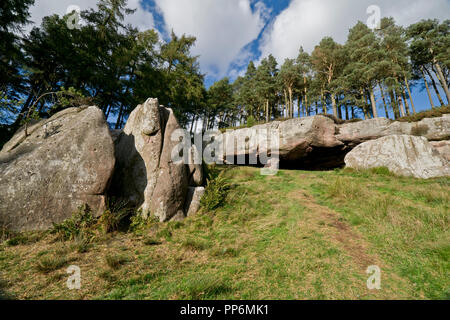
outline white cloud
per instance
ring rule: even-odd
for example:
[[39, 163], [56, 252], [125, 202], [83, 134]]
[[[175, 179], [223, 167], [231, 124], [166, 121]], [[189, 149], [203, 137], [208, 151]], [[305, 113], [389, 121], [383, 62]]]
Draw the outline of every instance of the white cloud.
[[173, 30], [178, 35], [185, 34], [194, 36], [198, 39], [192, 53], [200, 56], [200, 63], [203, 72], [220, 77], [226, 74], [231, 63], [243, 54], [242, 50], [245, 45], [257, 38], [265, 24], [268, 12], [262, 2], [257, 3], [253, 12], [249, 0], [191, 0], [187, 1], [179, 0], [155, 0], [164, 18], [167, 31]]
[[[31, 19], [29, 19], [35, 23], [29, 25], [25, 28], [25, 32], [31, 30], [33, 26], [38, 26], [41, 24], [43, 17], [55, 14], [57, 14], [61, 16], [66, 14], [68, 7], [72, 5], [78, 6], [82, 10], [86, 10], [92, 8], [96, 8], [97, 1], [89, 0], [36, 0], [34, 6], [30, 8]], [[128, 0], [128, 7], [132, 9], [137, 9], [135, 13], [125, 18], [125, 23], [129, 23], [141, 30], [150, 29], [154, 27], [154, 21], [152, 13], [143, 8], [142, 1], [138, 0]]]
[[277, 16], [273, 23], [265, 32], [260, 47], [262, 58], [272, 53], [281, 64], [287, 58], [295, 58], [301, 45], [306, 51], [311, 52], [324, 36], [332, 36], [335, 41], [342, 43], [346, 41], [348, 31], [358, 20], [366, 22], [369, 16], [365, 11], [372, 4], [380, 6], [382, 17], [392, 16], [400, 24], [405, 26], [426, 18], [437, 18], [442, 20], [447, 18], [450, 11], [450, 1], [444, 0], [365, 0], [293, 0], [287, 8]]

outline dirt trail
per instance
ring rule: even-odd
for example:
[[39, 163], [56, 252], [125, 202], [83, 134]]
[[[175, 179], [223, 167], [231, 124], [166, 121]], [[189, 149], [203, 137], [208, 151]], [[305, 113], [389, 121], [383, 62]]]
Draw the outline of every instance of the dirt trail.
[[314, 198], [304, 190], [298, 190], [292, 193], [288, 196], [300, 201], [303, 206], [310, 212], [308, 222], [310, 223], [314, 223], [324, 232], [324, 236], [328, 237], [329, 240], [339, 244], [352, 259], [361, 271], [365, 272], [368, 266], [375, 265], [382, 267], [382, 262], [377, 256], [368, 253], [368, 249], [370, 246], [360, 234], [356, 231], [346, 222], [342, 218], [339, 213], [335, 212], [324, 206], [317, 204]]

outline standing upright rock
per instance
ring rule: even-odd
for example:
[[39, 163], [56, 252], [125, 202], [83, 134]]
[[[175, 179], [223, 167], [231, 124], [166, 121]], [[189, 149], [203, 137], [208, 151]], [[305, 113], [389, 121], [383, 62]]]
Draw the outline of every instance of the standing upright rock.
[[55, 223], [59, 223], [70, 217], [79, 206], [87, 204], [96, 216], [101, 214], [105, 208], [105, 196], [115, 165], [113, 142], [102, 111], [96, 107], [67, 108], [48, 119], [42, 120], [28, 128], [28, 135], [25, 135], [25, 130], [20, 130], [4, 147], [0, 153], [0, 223], [2, 227], [17, 231], [49, 229]]
[[177, 142], [171, 141], [171, 136], [174, 130], [181, 129], [171, 109], [160, 106], [157, 99], [149, 99], [142, 105], [137, 106], [130, 116], [122, 133], [117, 135], [115, 142], [116, 150], [117, 167], [115, 172], [110, 194], [128, 200], [130, 204], [142, 210], [144, 216], [151, 214], [156, 216], [162, 221], [168, 221], [176, 216], [180, 217], [184, 215], [183, 209], [187, 192], [188, 176], [187, 163], [176, 164], [172, 162], [171, 153]]
[[159, 163], [159, 171], [157, 175], [157, 183], [151, 198], [150, 211], [162, 221], [167, 221], [173, 218], [180, 219], [185, 216], [183, 209], [186, 197], [188, 184], [188, 175], [187, 164], [183, 163], [174, 163], [172, 159], [172, 151], [179, 141], [171, 141], [172, 134], [176, 129], [181, 129], [171, 109], [164, 110], [168, 115], [167, 122], [165, 127], [164, 140], [162, 151]]
[[116, 168], [110, 192], [112, 195], [126, 199], [132, 205], [140, 208], [145, 213], [150, 210], [150, 200], [157, 182], [157, 177], [161, 152], [163, 144], [163, 136], [164, 120], [160, 114], [160, 108], [157, 99], [149, 99], [142, 105], [138, 105], [130, 115], [122, 133], [116, 135], [115, 142]]

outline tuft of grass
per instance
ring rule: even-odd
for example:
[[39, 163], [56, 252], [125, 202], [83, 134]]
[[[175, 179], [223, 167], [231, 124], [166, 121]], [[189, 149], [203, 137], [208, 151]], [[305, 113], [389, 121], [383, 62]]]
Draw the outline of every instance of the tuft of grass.
[[41, 258], [37, 261], [36, 268], [39, 272], [45, 273], [49, 273], [53, 271], [57, 270], [65, 266], [69, 261], [66, 257], [58, 256], [45, 256]]
[[166, 227], [166, 228], [163, 229], [157, 232], [156, 236], [159, 238], [163, 238], [167, 240], [168, 242], [172, 237], [172, 233], [170, 229]]
[[237, 249], [233, 248], [215, 248], [210, 252], [213, 257], [236, 257], [239, 255], [239, 251]]
[[364, 193], [364, 191], [359, 184], [350, 178], [346, 177], [341, 177], [339, 176], [330, 184], [325, 185], [324, 188], [326, 189], [327, 193], [331, 198], [346, 199], [353, 199], [360, 198]]
[[99, 224], [104, 233], [110, 233], [116, 231], [118, 231], [121, 227], [124, 228], [126, 227], [128, 218], [133, 215], [134, 211], [129, 205], [128, 201], [118, 199], [114, 198], [109, 198], [107, 204], [107, 208], [99, 219]]
[[228, 293], [232, 291], [232, 289], [225, 280], [213, 275], [200, 275], [186, 279], [182, 285], [181, 291], [183, 290], [186, 299], [198, 300], [205, 299], [211, 299], [220, 295]]
[[446, 105], [448, 106], [444, 106], [433, 108], [433, 109], [420, 112], [413, 115], [402, 117], [398, 119], [397, 120], [397, 121], [404, 122], [417, 122], [426, 118], [431, 118], [440, 117], [445, 114], [449, 114], [450, 112], [450, 105]]
[[390, 171], [387, 167], [375, 167], [377, 168], [372, 168], [368, 170], [372, 173], [372, 174], [386, 176], [395, 176], [395, 174]]
[[156, 239], [152, 238], [147, 238], [144, 240], [144, 244], [148, 246], [151, 246], [158, 245], [162, 244], [162, 242]]
[[192, 250], [197, 251], [199, 251], [207, 249], [212, 246], [211, 245], [211, 244], [206, 241], [198, 239], [189, 238], [189, 239], [184, 240], [182, 243], [182, 247]]
[[111, 269], [116, 270], [120, 268], [123, 265], [128, 262], [128, 258], [122, 255], [110, 255], [110, 254], [105, 257], [106, 264], [111, 268]]
[[110, 270], [104, 270], [98, 273], [98, 277], [106, 281], [111, 284], [117, 281], [117, 277], [113, 274], [112, 274]]

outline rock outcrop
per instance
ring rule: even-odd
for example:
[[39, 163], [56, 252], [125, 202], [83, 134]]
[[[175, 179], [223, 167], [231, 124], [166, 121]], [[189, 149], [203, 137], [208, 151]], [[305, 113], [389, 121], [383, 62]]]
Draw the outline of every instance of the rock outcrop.
[[5, 144], [0, 154], [0, 226], [16, 231], [35, 230], [44, 230], [50, 228], [53, 223], [59, 223], [68, 218], [83, 204], [87, 204], [96, 215], [101, 214], [105, 207], [105, 195], [113, 173], [115, 163], [113, 142], [102, 111], [96, 107], [82, 107], [63, 110], [52, 117], [29, 126], [26, 137], [23, 129], [19, 130], [9, 142]]
[[348, 123], [340, 125], [337, 125], [337, 131], [336, 138], [345, 143], [351, 145], [356, 145], [363, 142], [376, 139], [382, 137], [392, 135], [405, 135], [422, 136], [431, 141], [438, 141], [448, 139], [450, 136], [450, 114], [446, 114], [441, 117], [435, 118], [426, 118], [420, 121], [411, 123], [394, 121], [382, 118], [371, 119], [353, 123]]
[[175, 130], [181, 129], [171, 109], [160, 106], [157, 99], [149, 99], [142, 105], [137, 106], [130, 116], [122, 132], [115, 131], [113, 135], [115, 140], [117, 165], [111, 189], [110, 194], [128, 200], [129, 204], [142, 210], [143, 216], [156, 215], [161, 221], [178, 220], [186, 217], [185, 207], [190, 178], [193, 186], [201, 185], [203, 178], [202, 166], [191, 165], [183, 163], [176, 163], [172, 161], [172, 152], [178, 141], [172, 141], [171, 137]]
[[392, 172], [398, 175], [405, 176], [411, 176], [425, 179], [444, 176], [450, 176], [450, 169], [449, 162], [438, 153], [428, 141], [425, 137], [421, 137], [405, 135], [392, 135], [363, 143], [359, 145], [346, 155], [345, 160], [346, 166], [355, 169], [367, 169], [379, 167], [386, 167]]
[[224, 158], [230, 158], [230, 151], [227, 151], [226, 147], [230, 141], [247, 138], [245, 155], [257, 154], [261, 151], [251, 143], [255, 130], [264, 131], [275, 129], [279, 131], [280, 138], [279, 153], [281, 167], [292, 167], [302, 169], [327, 169], [343, 166], [345, 155], [361, 143], [392, 135], [403, 135], [422, 136], [431, 141], [449, 140], [450, 134], [450, 113], [438, 118], [428, 118], [412, 123], [394, 121], [382, 118], [372, 119], [356, 122], [337, 124], [331, 119], [321, 115], [303, 118], [299, 118], [282, 121], [276, 121], [261, 125], [224, 132], [223, 139], [225, 144], [224, 151]]

